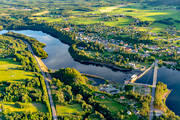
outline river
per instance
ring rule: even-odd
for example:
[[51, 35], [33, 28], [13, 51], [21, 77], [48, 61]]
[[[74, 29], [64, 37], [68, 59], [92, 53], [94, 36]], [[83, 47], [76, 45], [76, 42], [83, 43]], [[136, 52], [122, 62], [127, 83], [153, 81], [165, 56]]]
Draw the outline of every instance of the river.
[[[90, 74], [100, 76], [107, 80], [109, 80], [117, 82], [122, 83], [129, 78], [133, 73], [134, 72], [129, 72], [115, 71], [110, 68], [109, 68], [102, 66], [98, 66], [90, 64], [83, 64], [76, 61], [72, 58], [68, 51], [69, 47], [69, 46], [63, 43], [59, 40], [47, 34], [40, 31], [24, 30], [17, 31], [11, 30], [14, 32], [19, 33], [35, 38], [41, 42], [46, 44], [46, 46], [44, 49], [48, 54], [48, 58], [44, 59], [43, 60], [47, 67], [51, 69], [56, 70], [61, 68], [72, 67], [76, 69], [82, 73]], [[8, 31], [6, 30], [2, 30], [4, 31], [0, 31], [0, 34], [6, 33]]]
[[[82, 73], [90, 74], [100, 76], [106, 79], [111, 81], [115, 81], [121, 83], [133, 74], [133, 72], [129, 72], [115, 71], [109, 68], [101, 66], [98, 66], [90, 64], [83, 64], [75, 61], [68, 52], [69, 46], [63, 43], [59, 40], [47, 34], [40, 31], [25, 30], [22, 30], [18, 31], [12, 31], [18, 33], [19, 33], [35, 38], [41, 42], [46, 44], [46, 46], [44, 49], [48, 54], [48, 58], [43, 60], [43, 61], [47, 66], [48, 68], [53, 69], [57, 69], [55, 70], [62, 68], [71, 67], [75, 68], [81, 72]], [[173, 90], [169, 96], [168, 95], [167, 101], [166, 103], [168, 107], [178, 115], [180, 115], [180, 94], [177, 92], [180, 92], [180, 72], [175, 70], [171, 70], [164, 67], [163, 67], [158, 70], [158, 81], [161, 81], [168, 85], [168, 88]], [[151, 84], [152, 82], [152, 74], [153, 70], [150, 70], [149, 72], [136, 82], [142, 83], [146, 83]], [[8, 31], [4, 30], [0, 32], [0, 34], [6, 33]]]
[[[170, 110], [171, 110], [176, 113], [176, 114], [180, 116], [180, 92], [179, 94], [180, 90], [180, 71], [169, 69], [165, 67], [162, 67], [158, 69], [158, 72], [157, 81], [163, 82], [163, 83], [167, 84], [167, 87], [172, 90], [170, 94], [167, 99], [166, 104]], [[143, 76], [143, 77], [136, 81], [137, 83], [141, 83], [152, 84], [153, 78], [153, 70], [150, 70], [150, 71]]]

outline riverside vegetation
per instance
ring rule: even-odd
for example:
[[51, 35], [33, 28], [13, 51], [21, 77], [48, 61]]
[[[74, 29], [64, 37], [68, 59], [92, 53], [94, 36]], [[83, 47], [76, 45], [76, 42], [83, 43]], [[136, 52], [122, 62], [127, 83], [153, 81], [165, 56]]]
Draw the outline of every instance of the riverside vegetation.
[[[24, 30], [26, 29], [42, 31], [51, 35], [70, 45], [69, 51], [76, 60], [114, 66], [125, 70], [140, 69], [143, 67], [148, 67], [155, 59], [159, 59], [161, 63], [175, 69], [180, 69], [180, 54], [179, 44], [180, 28], [179, 23], [180, 19], [179, 14], [179, 1], [175, 0], [171, 2], [167, 0], [161, 1], [157, 0], [125, 1], [114, 0], [110, 1], [106, 0], [100, 1], [93, 0], [87, 1], [82, 0], [76, 1], [63, 2], [47, 0], [27, 1], [21, 0], [11, 1], [1, 0], [0, 3], [1, 10], [0, 19], [0, 29], [15, 30]], [[128, 116], [126, 107], [131, 111], [131, 107], [119, 103], [114, 99], [119, 96], [113, 96], [98, 92], [100, 96], [105, 96], [105, 101], [95, 97], [96, 90], [93, 90], [84, 77], [79, 74], [76, 70], [69, 68], [67, 69], [61, 69], [52, 74], [54, 78], [52, 82], [52, 85], [54, 93], [54, 99], [56, 103], [56, 108], [58, 112], [59, 119], [71, 118], [77, 116], [75, 119], [91, 119], [95, 118], [120, 119], [146, 119], [148, 115], [149, 96], [141, 96], [133, 93], [131, 90], [122, 94], [129, 99], [134, 99], [138, 104], [137, 106], [140, 110], [140, 118], [133, 114]], [[41, 84], [39, 87], [35, 86], [23, 88], [23, 90], [30, 91], [29, 89], [41, 89], [31, 93], [37, 93], [39, 97], [41, 90], [43, 98], [46, 94], [47, 96], [42, 76], [38, 74], [39, 69], [31, 53], [27, 51], [27, 46], [21, 41], [23, 40], [28, 42], [37, 56], [45, 58], [49, 55], [42, 49], [45, 45], [32, 38], [19, 34], [10, 32], [2, 36], [0, 51], [0, 54], [3, 62], [1, 63], [18, 67], [22, 76], [26, 74], [34, 74], [35, 78], [39, 78]], [[3, 117], [13, 116], [21, 118], [26, 117], [30, 118], [33, 115], [28, 113], [26, 115], [22, 112], [17, 112], [7, 115], [3, 112]], [[42, 104], [44, 100], [45, 106], [49, 109], [49, 105], [48, 100], [37, 98]], [[10, 74], [5, 71], [12, 71], [15, 69], [6, 69], [9, 67], [2, 67], [2, 71], [8, 75]], [[50, 110], [48, 115], [37, 113], [45, 118], [50, 118]], [[14, 73], [11, 78], [3, 78], [3, 80], [13, 80]], [[168, 118], [170, 116], [175, 119], [174, 115], [168, 115], [164, 118]], [[9, 99], [13, 102], [17, 102], [17, 99], [13, 100]], [[57, 109], [64, 109], [64, 113]], [[31, 98], [30, 102], [37, 101]], [[69, 80], [70, 83], [66, 83], [65, 80]], [[74, 91], [76, 85], [78, 91]], [[28, 91], [27, 96], [31, 97]], [[56, 92], [60, 96], [55, 96]], [[26, 71], [31, 71], [30, 73], [26, 73]], [[4, 82], [2, 86], [6, 86]], [[19, 88], [25, 84], [21, 84]], [[112, 105], [114, 109], [110, 109]], [[4, 62], [9, 60], [11, 62]], [[2, 98], [6, 100], [3, 95]], [[19, 107], [18, 103], [15, 104]], [[76, 107], [76, 109], [71, 108]]]
[[34, 58], [31, 53], [27, 51], [27, 47], [25, 43], [20, 39], [15, 38], [4, 35], [0, 35], [0, 42], [1, 40], [0, 47], [0, 69], [1, 67], [0, 73], [1, 75], [0, 80], [1, 92], [0, 96], [1, 100], [0, 99], [1, 111], [2, 109], [1, 115], [2, 119], [37, 119], [41, 118], [42, 119], [51, 119], [51, 114], [49, 102], [47, 94], [46, 87], [44, 82], [44, 78], [42, 76], [39, 72], [39, 68]]

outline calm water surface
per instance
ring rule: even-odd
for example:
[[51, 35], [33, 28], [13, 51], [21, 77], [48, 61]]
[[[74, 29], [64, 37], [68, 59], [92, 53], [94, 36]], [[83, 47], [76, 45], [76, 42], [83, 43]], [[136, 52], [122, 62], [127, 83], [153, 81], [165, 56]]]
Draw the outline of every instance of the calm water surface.
[[[168, 88], [172, 90], [172, 91], [168, 97], [166, 103], [167, 106], [178, 115], [180, 116], [180, 71], [169, 69], [165, 67], [162, 67], [158, 69], [158, 75], [157, 80], [162, 82], [166, 84], [167, 84]], [[140, 79], [135, 82], [140, 83], [152, 84], [153, 74], [153, 70], [150, 70], [149, 72]]]
[[[91, 74], [96, 75], [103, 77], [108, 80], [114, 81], [123, 82], [126, 77], [131, 75], [130, 74], [130, 73], [118, 71], [113, 71], [112, 69], [105, 67], [98, 66], [92, 65], [87, 65], [74, 61], [68, 51], [69, 47], [69, 46], [61, 42], [57, 39], [49, 35], [39, 31], [23, 30], [20, 31], [14, 31], [14, 32], [23, 34], [35, 38], [41, 42], [45, 43], [47, 45], [44, 49], [49, 54], [48, 58], [43, 60], [44, 62], [48, 67], [48, 68], [55, 69], [70, 67], [76, 68], [78, 70], [83, 73]], [[177, 114], [180, 115], [180, 72], [175, 70], [171, 70], [164, 67], [163, 67], [158, 70], [158, 81], [164, 82], [164, 83], [168, 85], [168, 88], [173, 90], [169, 96], [168, 96], [166, 104], [172, 110]], [[144, 83], [152, 84], [152, 78], [153, 70], [150, 70], [147, 74], [137, 81], [137, 82]], [[0, 32], [0, 34], [6, 33], [8, 31], [4, 30]]]
[[[128, 76], [133, 73], [130, 73], [118, 71], [114, 71], [111, 69], [106, 67], [98, 66], [90, 64], [91, 65], [82, 64], [78, 62], [74, 61], [74, 60], [68, 52], [69, 46], [63, 43], [59, 40], [47, 34], [40, 31], [22, 30], [20, 31], [12, 31], [18, 33], [19, 33], [35, 38], [41, 42], [45, 43], [46, 45], [45, 50], [48, 54], [48, 58], [43, 60], [43, 61], [47, 66], [48, 68], [52, 69], [56, 69], [70, 67], [76, 68], [78, 70], [83, 73], [91, 74], [100, 76], [108, 80], [112, 80], [114, 81], [121, 82], [122, 83], [127, 77]], [[2, 34], [7, 32], [8, 31], [4, 30], [0, 32]]]

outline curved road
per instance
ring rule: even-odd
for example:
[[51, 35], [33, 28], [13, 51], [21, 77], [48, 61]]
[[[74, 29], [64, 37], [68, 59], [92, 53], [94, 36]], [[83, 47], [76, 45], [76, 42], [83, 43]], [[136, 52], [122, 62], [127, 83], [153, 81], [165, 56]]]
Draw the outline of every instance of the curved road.
[[56, 111], [52, 97], [50, 86], [48, 80], [49, 78], [51, 81], [51, 77], [49, 73], [47, 73], [47, 76], [46, 76], [41, 67], [36, 55], [34, 53], [31, 47], [28, 43], [24, 41], [28, 46], [29, 52], [30, 50], [32, 54], [37, 62], [43, 76], [44, 77], [47, 90], [50, 103], [52, 114], [54, 120], [59, 120], [57, 118]]

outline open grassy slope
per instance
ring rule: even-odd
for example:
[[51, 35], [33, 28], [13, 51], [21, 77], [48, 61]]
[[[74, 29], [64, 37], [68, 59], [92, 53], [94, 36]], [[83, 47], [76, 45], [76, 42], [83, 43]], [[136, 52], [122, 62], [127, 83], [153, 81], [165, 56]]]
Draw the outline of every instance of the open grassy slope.
[[0, 82], [4, 81], [13, 82], [23, 81], [23, 80], [34, 77], [34, 76], [33, 72], [29, 72], [22, 70], [18, 70], [22, 67], [21, 66], [19, 63], [15, 62], [14, 63], [12, 59], [0, 59]]

